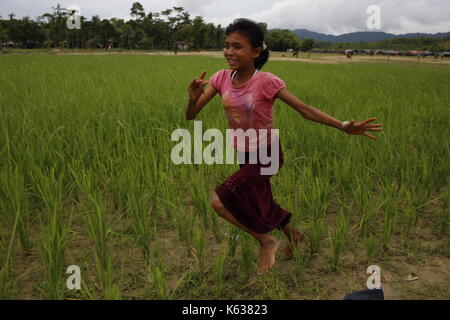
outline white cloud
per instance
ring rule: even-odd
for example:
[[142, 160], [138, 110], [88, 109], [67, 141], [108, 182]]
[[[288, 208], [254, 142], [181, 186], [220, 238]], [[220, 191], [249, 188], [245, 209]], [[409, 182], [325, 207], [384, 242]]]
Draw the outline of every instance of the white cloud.
[[206, 8], [211, 6], [220, 0], [180, 0], [176, 2], [187, 10], [193, 15], [202, 15], [206, 14]]
[[[364, 0], [287, 0], [274, 3], [271, 8], [250, 15], [247, 17], [260, 21], [267, 22], [270, 28], [303, 29], [308, 29], [313, 31], [334, 34], [340, 34], [350, 32], [367, 30], [366, 22], [369, 16], [365, 11], [369, 5], [378, 5], [381, 10], [381, 31], [396, 33], [421, 32], [450, 32], [450, 1], [422, 0], [417, 1], [413, 0], [386, 0], [382, 1]], [[231, 21], [234, 16], [228, 18], [212, 19], [217, 23]]]

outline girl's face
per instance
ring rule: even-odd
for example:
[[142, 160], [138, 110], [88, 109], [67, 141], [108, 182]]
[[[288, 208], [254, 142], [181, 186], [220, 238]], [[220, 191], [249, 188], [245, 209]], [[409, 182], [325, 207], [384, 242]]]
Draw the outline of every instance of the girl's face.
[[239, 32], [232, 32], [226, 36], [225, 46], [224, 51], [224, 56], [227, 60], [231, 69], [236, 70], [253, 66], [254, 59], [258, 57], [262, 50], [262, 48], [253, 48], [250, 42], [248, 37], [244, 35]]

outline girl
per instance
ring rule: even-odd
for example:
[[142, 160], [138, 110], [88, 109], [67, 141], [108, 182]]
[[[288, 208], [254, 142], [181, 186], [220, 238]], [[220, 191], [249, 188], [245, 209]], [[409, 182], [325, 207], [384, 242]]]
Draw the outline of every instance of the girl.
[[[189, 97], [186, 118], [191, 121], [211, 99], [219, 92], [222, 98], [230, 129], [268, 129], [268, 134], [259, 134], [256, 139], [245, 140], [244, 144], [233, 141], [233, 147], [248, 159], [251, 152], [257, 151], [261, 148], [266, 148], [266, 154], [270, 155], [271, 145], [278, 138], [269, 132], [272, 127], [272, 107], [275, 99], [279, 98], [300, 113], [304, 118], [336, 128], [350, 134], [360, 134], [375, 140], [375, 136], [369, 134], [365, 131], [382, 131], [381, 124], [367, 124], [376, 118], [371, 118], [357, 123], [353, 120], [342, 122], [302, 102], [288, 91], [283, 80], [268, 72], [259, 71], [269, 59], [269, 51], [265, 45], [263, 32], [255, 22], [247, 19], [237, 19], [227, 27], [224, 54], [230, 68], [218, 71], [208, 81], [204, 80], [207, 71], [203, 72], [199, 79], [194, 78], [188, 87]], [[211, 201], [212, 208], [223, 218], [253, 236], [260, 243], [259, 274], [267, 272], [274, 265], [278, 241], [270, 232], [276, 228], [281, 229], [288, 239], [290, 244], [285, 252], [292, 256], [293, 247], [303, 240], [303, 235], [289, 224], [291, 213], [281, 208], [273, 199], [269, 175], [261, 175], [259, 169], [264, 166], [258, 158], [256, 164], [240, 163], [240, 169], [215, 189]], [[278, 155], [279, 167], [283, 165], [283, 156], [280, 143]], [[206, 91], [203, 89], [209, 83]]]

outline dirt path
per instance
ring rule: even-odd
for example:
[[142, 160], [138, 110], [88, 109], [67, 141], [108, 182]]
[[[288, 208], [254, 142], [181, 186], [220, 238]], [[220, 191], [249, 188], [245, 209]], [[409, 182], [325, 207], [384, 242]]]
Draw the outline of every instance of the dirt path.
[[[354, 56], [350, 59], [343, 55], [316, 54], [312, 54], [313, 58], [298, 58], [282, 57], [278, 52], [271, 55], [270, 60], [275, 61], [291, 61], [312, 63], [333, 64], [367, 62], [376, 62], [383, 63], [388, 61], [392, 62], [399, 61], [405, 61], [421, 63], [442, 64], [450, 65], [450, 59], [434, 59], [434, 57], [421, 58], [419, 62], [416, 57], [389, 56], [389, 61], [387, 56], [357, 56], [359, 55]], [[195, 55], [208, 56], [220, 58], [223, 58], [223, 53], [220, 51], [201, 51], [199, 52], [179, 52], [177, 56]], [[157, 52], [153, 53], [146, 53], [149, 55], [164, 55], [175, 56], [174, 52]]]
[[[308, 58], [298, 57], [300, 58], [286, 57], [292, 55], [288, 53], [275, 52], [270, 55], [270, 60], [275, 61], [289, 61], [326, 64], [344, 64], [366, 62], [374, 62], [381, 63], [403, 61], [419, 63], [424, 63], [442, 65], [450, 65], [450, 59], [446, 58], [442, 59], [436, 59], [433, 57], [422, 58], [419, 60], [415, 57], [390, 56], [389, 58], [386, 56], [376, 56], [356, 55], [349, 59], [343, 55], [339, 55], [314, 53]], [[38, 54], [69, 55], [148, 55], [169, 56], [207, 56], [219, 58], [223, 58], [223, 51], [210, 51], [188, 52], [179, 52], [175, 55], [174, 52], [150, 52], [140, 51], [104, 52], [58, 52], [54, 51], [43, 52]], [[17, 55], [28, 54], [30, 53], [10, 53], [7, 55]]]

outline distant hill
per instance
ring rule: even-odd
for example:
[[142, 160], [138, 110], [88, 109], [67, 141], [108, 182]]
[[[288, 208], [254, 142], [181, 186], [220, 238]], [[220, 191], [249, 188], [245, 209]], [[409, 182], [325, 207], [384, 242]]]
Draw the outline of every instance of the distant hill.
[[397, 38], [406, 38], [425, 37], [429, 37], [438, 38], [450, 36], [450, 32], [444, 33], [429, 34], [425, 33], [411, 33], [399, 35], [388, 33], [376, 31], [356, 32], [339, 35], [338, 36], [325, 34], [311, 31], [306, 29], [297, 29], [292, 31], [303, 39], [310, 38], [318, 41], [327, 42], [344, 42], [348, 43], [355, 42], [374, 42], [392, 39]]

